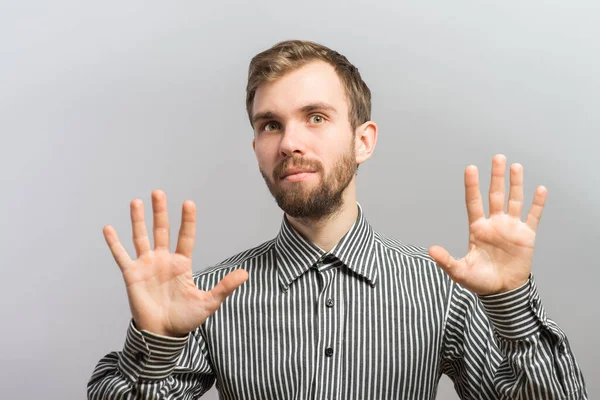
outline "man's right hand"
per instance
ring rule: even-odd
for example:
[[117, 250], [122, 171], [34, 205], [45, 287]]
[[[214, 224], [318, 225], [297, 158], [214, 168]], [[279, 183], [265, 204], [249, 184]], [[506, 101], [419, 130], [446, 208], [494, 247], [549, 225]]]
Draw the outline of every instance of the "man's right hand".
[[161, 335], [175, 337], [185, 336], [203, 323], [210, 315], [214, 313], [227, 296], [247, 280], [248, 275], [245, 270], [239, 269], [230, 273], [209, 291], [198, 290], [192, 276], [192, 255], [195, 238], [196, 209], [193, 201], [184, 201], [182, 209], [182, 219], [176, 251], [172, 254], [169, 249], [170, 235], [166, 196], [160, 189], [152, 192], [154, 249], [152, 250], [144, 219], [144, 211], [143, 202], [137, 198], [130, 203], [134, 245], [138, 258], [133, 261], [122, 245], [114, 228], [108, 224], [103, 231], [107, 243], [122, 272], [125, 281], [131, 312], [137, 328]]

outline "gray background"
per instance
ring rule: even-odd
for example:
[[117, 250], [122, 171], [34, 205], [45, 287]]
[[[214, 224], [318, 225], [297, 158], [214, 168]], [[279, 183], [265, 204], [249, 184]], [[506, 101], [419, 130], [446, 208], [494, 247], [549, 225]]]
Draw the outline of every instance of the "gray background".
[[[102, 236], [102, 226], [113, 223], [132, 255], [128, 203], [140, 196], [149, 210], [150, 191], [161, 187], [167, 193], [172, 224], [178, 230], [181, 202], [192, 198], [198, 205], [198, 238], [194, 256], [196, 271], [275, 236], [283, 216], [265, 187], [251, 149], [252, 133], [243, 107], [247, 64], [254, 54], [283, 39], [300, 38], [318, 41], [344, 53], [360, 70], [373, 93], [373, 118], [381, 127], [376, 154], [359, 170], [358, 197], [375, 229], [403, 241], [421, 246], [444, 245], [456, 256], [463, 256], [467, 245], [467, 222], [463, 198], [463, 168], [472, 162], [481, 168], [483, 191], [487, 191], [492, 155], [501, 152], [525, 167], [526, 200], [529, 204], [536, 185], [547, 185], [549, 194], [536, 245], [534, 271], [548, 313], [567, 333], [587, 380], [591, 399], [600, 395], [597, 298], [599, 221], [598, 140], [600, 96], [599, 7], [597, 1], [459, 1], [432, 3], [409, 1], [282, 2], [273, 0], [251, 2], [64, 2], [2, 2], [0, 6], [0, 132], [2, 289], [1, 296], [0, 386], [6, 398], [84, 399], [86, 384], [97, 361], [109, 351], [121, 349], [130, 316], [123, 281]], [[442, 379], [439, 399], [456, 399], [449, 381]], [[217, 399], [215, 390], [205, 398]]]

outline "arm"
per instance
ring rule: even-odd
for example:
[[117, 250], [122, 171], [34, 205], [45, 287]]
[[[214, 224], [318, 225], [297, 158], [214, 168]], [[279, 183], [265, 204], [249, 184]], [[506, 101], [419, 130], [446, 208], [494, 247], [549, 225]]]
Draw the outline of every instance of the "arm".
[[88, 384], [88, 400], [105, 399], [136, 399], [138, 395], [145, 399], [197, 399], [212, 387], [215, 379], [212, 369], [208, 361], [208, 352], [205, 343], [198, 330], [183, 338], [174, 338], [157, 335], [147, 331], [139, 331], [132, 320], [129, 326], [123, 351], [109, 353], [99, 361]]
[[462, 259], [455, 259], [441, 246], [432, 246], [428, 253], [456, 284], [449, 309], [444, 359], [444, 372], [453, 377], [459, 394], [465, 398], [525, 398], [529, 399], [548, 398], [580, 398], [586, 396], [583, 379], [564, 334], [556, 324], [547, 318], [539, 300], [531, 275], [532, 260], [536, 234], [546, 200], [547, 190], [541, 185], [535, 191], [533, 201], [525, 222], [521, 221], [523, 206], [523, 170], [521, 165], [513, 164], [510, 169], [510, 191], [506, 208], [505, 201], [505, 181], [506, 159], [502, 154], [493, 158], [489, 197], [489, 217], [486, 218], [479, 186], [478, 172], [475, 166], [466, 167], [464, 179], [466, 205], [469, 224], [469, 238], [468, 253]]
[[193, 202], [184, 202], [182, 209], [182, 220], [175, 253], [170, 252], [170, 231], [165, 193], [157, 189], [152, 195], [154, 247], [152, 250], [144, 218], [143, 202], [137, 200], [131, 201], [131, 216], [134, 245], [137, 257], [134, 261], [122, 245], [113, 227], [107, 225], [104, 229], [105, 239], [122, 273], [128, 296], [132, 319], [123, 351], [110, 353], [99, 362], [89, 383], [87, 396], [92, 399], [133, 399], [140, 395], [145, 399], [188, 399], [201, 395], [212, 385], [214, 378], [207, 361], [208, 355], [204, 340], [199, 333], [201, 325], [214, 313], [225, 299], [248, 278], [246, 271], [238, 270], [232, 271], [210, 290], [200, 290], [193, 278], [191, 261], [195, 236], [196, 209]]
[[457, 392], [462, 399], [587, 399], [584, 379], [564, 333], [555, 322], [547, 318], [545, 311], [540, 302], [534, 280], [532, 276], [526, 284], [510, 292], [491, 296], [478, 296], [458, 285], [454, 285], [452, 298], [449, 310], [442, 354], [442, 369], [453, 381]]

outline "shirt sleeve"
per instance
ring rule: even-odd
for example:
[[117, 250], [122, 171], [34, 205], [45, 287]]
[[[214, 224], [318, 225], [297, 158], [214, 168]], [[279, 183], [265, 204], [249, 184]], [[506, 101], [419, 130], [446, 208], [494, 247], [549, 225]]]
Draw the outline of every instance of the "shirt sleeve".
[[565, 334], [556, 323], [547, 318], [532, 275], [526, 284], [510, 292], [489, 296], [478, 296], [455, 283], [449, 307], [442, 356], [442, 371], [450, 377], [460, 398], [467, 399], [587, 399], [584, 378], [572, 352]]
[[207, 347], [199, 329], [182, 338], [174, 338], [158, 335], [144, 330], [139, 332], [132, 319], [128, 329], [123, 351], [109, 353], [99, 361], [88, 383], [88, 399], [94, 400], [107, 399], [135, 399], [139, 398], [150, 399], [196, 399], [210, 389], [214, 383], [215, 379], [208, 355]]

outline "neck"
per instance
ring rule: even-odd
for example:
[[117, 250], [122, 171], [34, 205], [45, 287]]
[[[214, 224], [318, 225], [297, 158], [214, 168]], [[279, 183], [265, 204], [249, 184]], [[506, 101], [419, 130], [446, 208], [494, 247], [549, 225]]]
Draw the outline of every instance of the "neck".
[[293, 218], [286, 214], [289, 223], [304, 237], [326, 252], [330, 251], [350, 229], [356, 220], [358, 213], [358, 209], [356, 201], [356, 197], [355, 178], [348, 186], [342, 195], [342, 203], [338, 209], [332, 214], [319, 219]]

